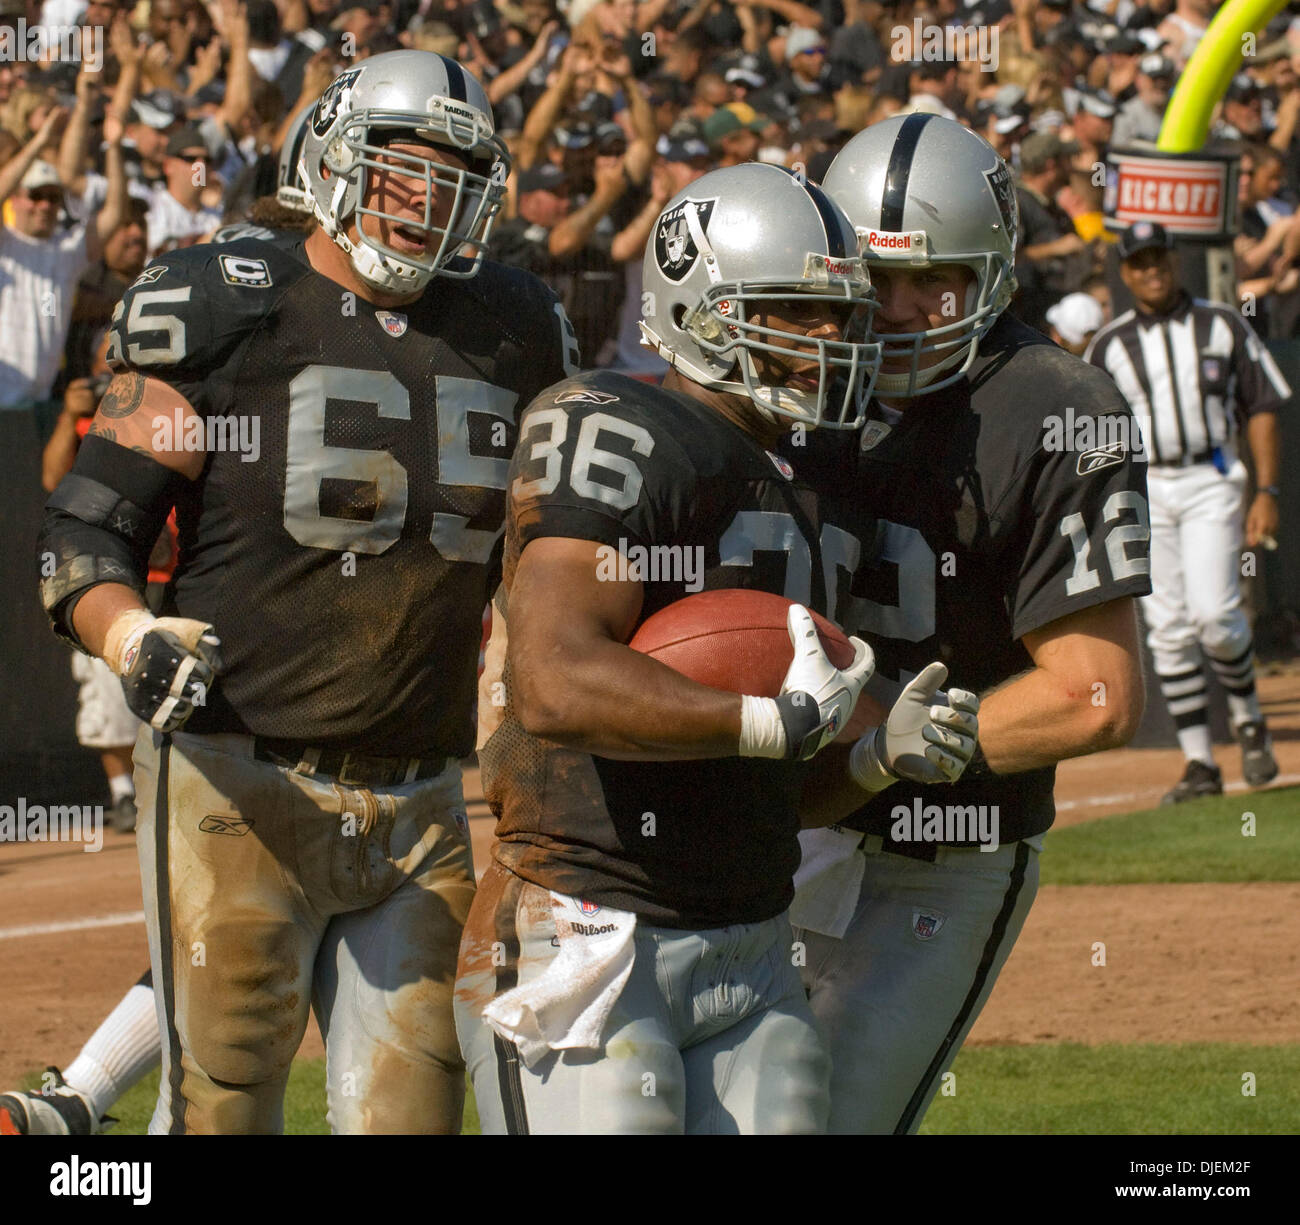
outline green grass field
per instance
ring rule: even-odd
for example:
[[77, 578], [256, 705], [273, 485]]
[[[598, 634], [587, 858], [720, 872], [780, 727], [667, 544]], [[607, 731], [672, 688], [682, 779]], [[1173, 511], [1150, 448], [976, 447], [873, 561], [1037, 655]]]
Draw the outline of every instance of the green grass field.
[[[960, 1053], [954, 1065], [953, 1096], [938, 1096], [928, 1114], [921, 1134], [1212, 1134], [1235, 1135], [1294, 1134], [1300, 1111], [1300, 1045], [1266, 1047], [1219, 1044], [1096, 1046], [1056, 1044], [1008, 1047], [973, 1047]], [[295, 1064], [286, 1098], [287, 1134], [324, 1134], [324, 1060], [300, 1060]], [[143, 1134], [156, 1097], [156, 1074], [123, 1097], [114, 1110], [120, 1121], [110, 1134]], [[464, 1134], [478, 1135], [478, 1121], [471, 1096], [467, 1103]], [[1255, 1096], [1242, 1095], [1243, 1073], [1255, 1074]]]
[[[1041, 862], [1041, 885], [1271, 881], [1300, 881], [1300, 787], [1209, 799], [1102, 819], [1049, 832]], [[1243, 815], [1254, 813], [1255, 836], [1243, 836]]]
[[[921, 1134], [1213, 1134], [1236, 1135], [1294, 1134], [1300, 1114], [1300, 1045], [1258, 1046], [1228, 1044], [1108, 1045], [1055, 1044], [975, 1047], [961, 1051], [954, 1065], [953, 1095], [936, 1097]], [[1050, 833], [1042, 861], [1043, 885], [1300, 880], [1300, 787], [1210, 800], [1102, 819]], [[288, 1134], [324, 1134], [324, 1061], [296, 1061], [286, 1097], [285, 1123]], [[127, 1094], [115, 1107], [117, 1134], [143, 1134], [158, 1090], [156, 1074]], [[464, 1134], [479, 1134], [472, 1094], [466, 1108]], [[1245, 812], [1255, 814], [1255, 836], [1242, 836]], [[1242, 1095], [1244, 1073], [1255, 1075], [1254, 1096]]]

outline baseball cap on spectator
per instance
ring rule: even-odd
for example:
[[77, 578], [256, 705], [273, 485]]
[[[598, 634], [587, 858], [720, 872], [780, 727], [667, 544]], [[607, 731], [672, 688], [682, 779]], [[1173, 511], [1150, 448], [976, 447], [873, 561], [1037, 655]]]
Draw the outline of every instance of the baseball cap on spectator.
[[171, 157], [183, 157], [189, 151], [197, 149], [203, 150], [205, 155], [208, 151], [202, 133], [198, 127], [193, 125], [187, 125], [178, 129], [170, 135], [166, 148], [166, 156]]
[[1116, 247], [1120, 260], [1126, 260], [1143, 250], [1152, 249], [1172, 250], [1174, 245], [1172, 237], [1159, 223], [1147, 221], [1139, 221], [1134, 223], [1120, 235]]
[[724, 78], [728, 84], [741, 84], [753, 89], [763, 89], [768, 82], [759, 69], [760, 63], [757, 56], [750, 54], [744, 54], [724, 70]]
[[1054, 109], [1046, 109], [1038, 113], [1032, 124], [1036, 132], [1053, 133], [1059, 130], [1065, 124], [1065, 116], [1062, 111]]
[[1103, 119], [1113, 118], [1117, 112], [1117, 108], [1113, 99], [1110, 94], [1104, 91], [1096, 91], [1078, 90], [1076, 94], [1076, 113], [1080, 110], [1086, 111], [1090, 114]]
[[583, 121], [556, 126], [552, 132], [552, 138], [557, 145], [566, 150], [581, 150], [592, 144], [596, 135], [596, 125]]
[[1053, 159], [1072, 155], [1080, 151], [1080, 145], [1075, 142], [1063, 142], [1055, 132], [1035, 132], [1024, 139], [1020, 146], [1020, 162], [1022, 169], [1031, 173], [1035, 173], [1044, 168]]
[[1138, 62], [1138, 71], [1143, 74], [1154, 79], [1166, 79], [1174, 77], [1177, 73], [1176, 67], [1172, 61], [1157, 51], [1143, 56]]
[[226, 90], [225, 81], [215, 80], [203, 86], [193, 95], [191, 100], [195, 107], [201, 107], [207, 105], [219, 105], [224, 101]]
[[805, 27], [796, 26], [786, 35], [785, 52], [786, 62], [792, 61], [797, 55], [816, 50], [826, 51], [826, 43], [820, 31]]
[[578, 103], [576, 107], [576, 117], [584, 121], [596, 124], [613, 119], [614, 110], [612, 98], [596, 90], [590, 90]]
[[1026, 98], [1026, 90], [1020, 86], [1013, 84], [1008, 84], [1000, 87], [993, 96], [992, 105], [995, 111], [1000, 114], [1009, 114], [1018, 107]]
[[994, 131], [1000, 135], [1007, 135], [1028, 126], [1029, 116], [1027, 109], [1016, 109], [1005, 115], [999, 113], [995, 110]]
[[519, 174], [517, 187], [520, 195], [535, 191], [559, 192], [567, 188], [567, 177], [562, 169], [549, 161], [545, 161]]
[[1102, 51], [1109, 54], [1132, 55], [1142, 54], [1147, 48], [1145, 43], [1134, 34], [1126, 31], [1120, 31], [1115, 33], [1111, 33], [1102, 40]]
[[688, 129], [678, 134], [665, 134], [660, 136], [656, 145], [656, 151], [663, 160], [674, 162], [688, 162], [710, 158], [710, 148], [707, 142]]
[[1145, 27], [1133, 31], [1134, 35], [1140, 40], [1149, 51], [1156, 51], [1167, 44], [1168, 40], [1159, 34], [1155, 27]]
[[1046, 311], [1046, 319], [1068, 344], [1079, 345], [1104, 324], [1104, 313], [1098, 300], [1089, 293], [1073, 293], [1066, 296]]
[[150, 127], [161, 130], [165, 129], [184, 117], [185, 110], [183, 101], [175, 94], [165, 89], [158, 89], [134, 99], [131, 105], [131, 117], [134, 121], [143, 123]]
[[30, 193], [49, 187], [56, 187], [62, 192], [63, 183], [56, 169], [47, 162], [37, 160], [31, 165], [23, 176], [20, 185], [25, 192]]
[[759, 115], [746, 103], [736, 102], [719, 108], [703, 122], [701, 130], [702, 136], [712, 147], [717, 147], [723, 138], [735, 132], [746, 128], [755, 132], [761, 132], [767, 125], [767, 118]]
[[1225, 100], [1236, 102], [1249, 102], [1255, 100], [1261, 93], [1260, 86], [1250, 77], [1243, 72], [1233, 77], [1225, 94]]
[[594, 140], [600, 153], [604, 155], [616, 155], [625, 152], [628, 144], [627, 134], [618, 123], [611, 121], [605, 121], [597, 124], [594, 130]]

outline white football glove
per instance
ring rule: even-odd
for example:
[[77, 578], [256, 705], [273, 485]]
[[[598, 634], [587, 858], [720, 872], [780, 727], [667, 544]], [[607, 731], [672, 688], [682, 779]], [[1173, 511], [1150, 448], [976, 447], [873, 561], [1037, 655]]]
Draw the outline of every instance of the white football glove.
[[786, 675], [777, 701], [788, 736], [788, 755], [803, 760], [809, 759], [834, 738], [848, 721], [863, 687], [874, 672], [874, 654], [865, 642], [857, 638], [848, 639], [856, 650], [852, 661], [845, 669], [837, 669], [828, 658], [821, 644], [812, 615], [803, 605], [793, 604], [788, 611], [787, 626], [794, 651], [794, 658]]
[[[938, 661], [930, 664], [904, 688], [891, 710], [885, 723], [863, 735], [851, 750], [849, 768], [854, 781], [866, 791], [876, 792], [903, 778], [920, 783], [955, 782], [971, 760], [978, 743], [978, 697], [968, 691], [953, 689], [941, 696], [939, 691], [947, 677], [947, 667]], [[944, 704], [931, 704], [939, 696]]]
[[132, 609], [116, 616], [105, 637], [104, 660], [121, 679], [127, 705], [138, 717], [160, 732], [171, 732], [182, 726], [198, 704], [203, 706], [220, 665], [219, 644], [212, 625], [195, 620], [175, 617], [156, 618], [144, 609]]

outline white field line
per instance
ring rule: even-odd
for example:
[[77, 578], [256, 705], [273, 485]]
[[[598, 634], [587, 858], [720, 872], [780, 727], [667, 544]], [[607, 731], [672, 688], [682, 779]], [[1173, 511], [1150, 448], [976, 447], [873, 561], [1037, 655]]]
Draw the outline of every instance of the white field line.
[[145, 917], [143, 911], [134, 911], [98, 917], [90, 917], [59, 922], [42, 923], [4, 928], [0, 928], [0, 939], [5, 939], [86, 930], [90, 929], [143, 923]]
[[[1153, 797], [1157, 800], [1163, 792], [1161, 787], [1151, 787], [1137, 790], [1095, 795], [1080, 799], [1057, 802], [1056, 809], [1058, 813], [1105, 805], [1129, 803], [1149, 800]], [[1269, 788], [1294, 785], [1300, 782], [1300, 774], [1281, 774], [1269, 784]], [[1234, 781], [1225, 784], [1225, 793], [1234, 793], [1254, 790], [1241, 781]]]

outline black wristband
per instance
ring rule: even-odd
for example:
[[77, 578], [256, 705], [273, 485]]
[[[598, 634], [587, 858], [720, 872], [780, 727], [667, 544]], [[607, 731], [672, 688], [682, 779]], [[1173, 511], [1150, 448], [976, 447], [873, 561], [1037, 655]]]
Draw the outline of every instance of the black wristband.
[[983, 752], [982, 744], [977, 743], [974, 753], [962, 773], [962, 781], [965, 782], [974, 779], [985, 779], [997, 777], [997, 772], [992, 769]]
[[809, 742], [815, 739], [819, 741], [823, 725], [819, 705], [811, 695], [803, 691], [779, 696], [775, 701], [786, 733], [786, 759], [805, 760], [814, 754], [818, 745]]

